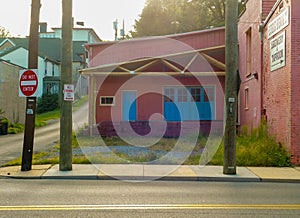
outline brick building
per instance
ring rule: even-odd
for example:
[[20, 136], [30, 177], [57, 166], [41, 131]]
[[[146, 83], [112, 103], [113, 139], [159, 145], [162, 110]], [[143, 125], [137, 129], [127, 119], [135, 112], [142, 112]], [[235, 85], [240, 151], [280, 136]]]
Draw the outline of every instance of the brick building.
[[300, 164], [300, 90], [299, 86], [300, 80], [299, 72], [300, 68], [300, 6], [300, 1], [294, 0], [265, 0], [261, 1], [249, 0], [246, 3], [246, 8], [239, 21], [239, 48], [240, 58], [239, 63], [240, 75], [242, 82], [240, 96], [241, 101], [240, 114], [241, 126], [246, 125], [252, 128], [256, 128], [264, 117], [266, 119], [269, 129], [269, 133], [284, 145], [285, 145], [291, 154], [291, 161], [295, 164]]

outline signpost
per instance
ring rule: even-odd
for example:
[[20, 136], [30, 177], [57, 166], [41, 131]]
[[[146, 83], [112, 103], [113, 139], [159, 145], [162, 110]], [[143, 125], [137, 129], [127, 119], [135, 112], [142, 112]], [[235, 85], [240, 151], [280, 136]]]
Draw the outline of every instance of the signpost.
[[[36, 102], [36, 96], [38, 88], [38, 78], [36, 70], [27, 70], [20, 73], [20, 83], [19, 88], [20, 96], [27, 97], [26, 102], [26, 115], [24, 136], [21, 171], [27, 171], [31, 170], [32, 166], [33, 145], [34, 139], [35, 120]], [[29, 69], [38, 69], [38, 49], [39, 33], [38, 35], [40, 9], [41, 5], [40, 0], [32, 0], [31, 9], [31, 19], [30, 30], [29, 43], [28, 66]]]
[[37, 70], [32, 70], [21, 70], [19, 78], [19, 97], [27, 97], [26, 104], [26, 112], [25, 129], [23, 145], [23, 149], [22, 162], [21, 171], [27, 171], [31, 170], [32, 160], [33, 149], [34, 137], [35, 113], [36, 109], [36, 99], [39, 81], [38, 82], [38, 77]]
[[38, 81], [37, 70], [21, 70], [20, 73], [19, 93], [19, 96], [22, 97], [36, 97], [37, 95], [37, 90], [39, 82]]

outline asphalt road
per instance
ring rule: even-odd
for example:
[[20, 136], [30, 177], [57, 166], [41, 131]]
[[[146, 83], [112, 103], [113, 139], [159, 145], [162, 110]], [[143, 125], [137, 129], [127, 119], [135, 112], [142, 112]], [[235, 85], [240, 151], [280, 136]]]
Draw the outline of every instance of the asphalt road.
[[[36, 152], [45, 151], [49, 149], [59, 141], [60, 135], [59, 127], [60, 125], [59, 121], [55, 121], [50, 124], [44, 127], [36, 128], [35, 133], [33, 151]], [[15, 135], [8, 135], [0, 136], [0, 166], [14, 159], [22, 156], [23, 143], [24, 133], [20, 133]], [[75, 130], [88, 122], [88, 104], [86, 104], [74, 111], [73, 114], [73, 124]]]
[[133, 183], [118, 181], [65, 180], [24, 180], [0, 179], [0, 217], [114, 217], [158, 217], [162, 218], [169, 217], [300, 217], [300, 184], [276, 183], [249, 183], [201, 182], [173, 182], [161, 181], [141, 183]]

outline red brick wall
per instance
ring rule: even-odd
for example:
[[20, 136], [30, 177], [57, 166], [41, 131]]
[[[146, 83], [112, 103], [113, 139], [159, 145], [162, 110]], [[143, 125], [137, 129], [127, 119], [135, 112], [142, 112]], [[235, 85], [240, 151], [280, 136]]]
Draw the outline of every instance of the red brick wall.
[[[266, 117], [269, 128], [269, 133], [273, 136], [287, 148], [291, 154], [291, 160], [293, 164], [300, 164], [300, 84], [300, 5], [300, 1], [286, 1], [266, 0], [262, 1], [262, 5], [260, 5], [260, 1], [250, 0], [247, 3], [247, 9], [240, 18], [239, 25], [239, 68], [242, 81], [241, 90], [241, 109], [240, 107], [241, 124], [250, 127], [256, 127], [259, 123], [262, 117], [257, 109], [257, 117], [253, 116], [254, 108], [258, 108], [262, 105], [262, 110]], [[284, 31], [286, 34], [286, 65], [283, 67], [271, 72], [270, 61], [270, 41]], [[268, 24], [283, 11], [286, 7], [290, 7], [290, 23], [285, 29], [268, 39]], [[246, 45], [246, 33], [250, 27], [252, 30], [252, 39], [254, 43], [252, 45], [252, 71], [258, 72], [258, 80], [251, 79], [247, 78]], [[266, 18], [276, 2], [280, 2], [273, 12], [269, 20], [266, 21], [263, 33], [263, 45], [261, 42], [258, 29], [260, 21]], [[249, 106], [247, 110], [244, 109], [245, 105], [244, 95], [246, 86], [249, 88]], [[262, 12], [262, 17], [260, 17], [260, 11]], [[260, 6], [264, 7], [259, 10]]]
[[[277, 1], [278, 0], [263, 0], [262, 3], [262, 14], [263, 18], [267, 18], [266, 17], [269, 13], [273, 7], [274, 5]], [[258, 1], [256, 0], [251, 0], [254, 1]]]
[[292, 16], [291, 23], [291, 70], [291, 116], [290, 149], [292, 153], [292, 159], [293, 163], [300, 164], [300, 1], [295, 0], [291, 2], [291, 18]]
[[[267, 121], [269, 128], [270, 134], [276, 137], [278, 141], [279, 141], [289, 149], [291, 149], [290, 129], [291, 125], [291, 78], [291, 55], [292, 57], [291, 48], [291, 24], [279, 33], [269, 39], [267, 34], [268, 30], [268, 23], [270, 22], [282, 12], [288, 6], [286, 2], [284, 6], [281, 10], [277, 9], [268, 22], [265, 27], [264, 32], [264, 38], [263, 71], [265, 76], [264, 79], [264, 107], [266, 110]], [[270, 65], [270, 41], [279, 34], [284, 31], [286, 32], [286, 66], [283, 67], [271, 72]]]
[[[241, 17], [240, 16], [238, 27], [239, 53], [239, 68], [241, 80], [242, 81], [240, 89], [240, 122], [241, 126], [248, 125], [248, 129], [255, 128], [260, 124], [261, 118], [261, 82], [262, 78], [261, 71], [261, 45], [260, 34], [258, 30], [261, 22], [260, 13], [260, 1], [251, 0], [247, 2], [246, 8], [248, 8]], [[251, 37], [252, 41], [251, 46], [251, 64], [252, 68], [251, 72], [247, 72], [247, 62], [246, 58], [247, 54], [246, 41], [246, 32], [251, 29]], [[246, 108], [245, 97], [245, 88], [248, 88], [248, 108]], [[255, 73], [259, 74], [258, 75], [258, 79], [253, 78]], [[249, 76], [248, 73], [252, 73]]]

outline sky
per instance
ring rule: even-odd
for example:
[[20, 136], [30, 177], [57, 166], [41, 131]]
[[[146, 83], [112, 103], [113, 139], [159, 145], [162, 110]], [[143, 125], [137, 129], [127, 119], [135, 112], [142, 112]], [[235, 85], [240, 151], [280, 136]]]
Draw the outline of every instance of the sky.
[[[127, 34], [129, 30], [133, 30], [134, 20], [138, 19], [144, 7], [146, 0], [73, 0], [73, 12], [74, 22], [84, 22], [86, 28], [94, 28], [94, 30], [102, 40], [114, 40], [114, 35], [113, 22], [118, 18], [119, 25], [119, 29], [122, 28], [123, 18], [125, 22], [125, 33]], [[13, 36], [18, 36], [23, 37], [29, 35], [30, 25], [31, 3], [32, 0], [0, 0], [1, 13], [0, 14], [0, 27], [4, 27]], [[56, 27], [61, 27], [62, 15], [62, 0], [41, 0], [42, 7], [40, 11], [40, 22], [47, 22], [48, 27], [47, 31], [52, 31], [51, 28]]]

